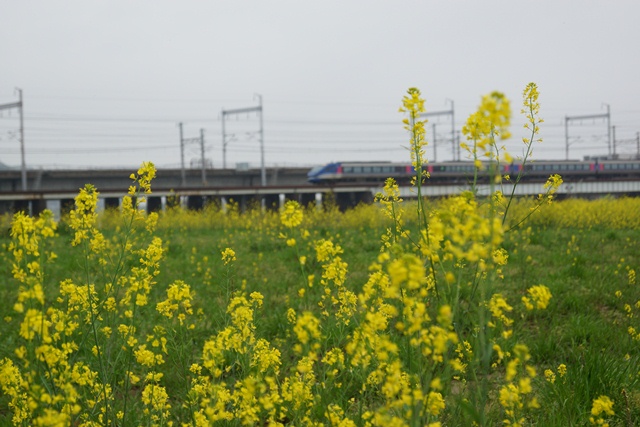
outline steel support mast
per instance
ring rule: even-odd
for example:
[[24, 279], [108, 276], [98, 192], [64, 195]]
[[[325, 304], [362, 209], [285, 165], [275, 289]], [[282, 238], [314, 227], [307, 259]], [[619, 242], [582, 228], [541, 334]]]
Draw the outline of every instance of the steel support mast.
[[254, 96], [258, 97], [259, 102], [259, 106], [227, 110], [222, 109], [222, 135], [223, 157], [223, 169], [226, 169], [226, 148], [228, 143], [225, 123], [227, 116], [243, 114], [255, 112], [259, 115], [259, 131], [261, 162], [261, 185], [266, 187], [266, 175], [264, 151], [264, 139], [263, 116], [263, 111], [262, 96], [257, 94]]
[[[610, 157], [612, 154], [612, 143], [610, 106], [607, 104], [605, 104], [608, 113], [588, 115], [574, 116], [565, 116], [565, 153], [566, 159], [564, 160], [569, 160], [569, 122], [575, 121], [592, 120], [601, 119], [605, 119], [607, 123], [607, 137], [608, 153]], [[613, 150], [613, 154], [615, 154], [615, 147]]]
[[[428, 112], [420, 114], [420, 117], [445, 116], [451, 116], [451, 130], [452, 152], [453, 160], [456, 160], [456, 154], [458, 152], [456, 149], [456, 136], [454, 116], [454, 100], [448, 100], [451, 104], [451, 109], [449, 110], [432, 112]], [[436, 157], [435, 146], [435, 138], [434, 141], [434, 162]], [[434, 127], [434, 138], [435, 136], [435, 125]], [[457, 160], [460, 160], [459, 157]]]
[[22, 191], [27, 191], [27, 179], [26, 168], [24, 134], [24, 126], [23, 103], [23, 94], [21, 89], [15, 88], [19, 95], [19, 101], [14, 103], [0, 105], [0, 111], [14, 108], [18, 109], [19, 113], [20, 131], [20, 141], [21, 163], [21, 171]]

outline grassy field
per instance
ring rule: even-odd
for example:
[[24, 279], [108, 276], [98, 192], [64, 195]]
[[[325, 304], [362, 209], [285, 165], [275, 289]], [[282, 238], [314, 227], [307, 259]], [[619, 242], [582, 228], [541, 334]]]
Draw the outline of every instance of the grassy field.
[[[291, 200], [278, 212], [254, 210], [240, 214], [232, 204], [224, 212], [211, 206], [199, 212], [176, 209], [149, 214], [139, 209], [156, 173], [150, 162], [131, 175], [132, 185], [119, 210], [96, 213], [98, 193], [90, 184], [81, 189], [71, 213], [57, 224], [48, 211], [36, 219], [21, 213], [1, 220], [5, 232], [0, 238], [0, 299], [0, 424], [28, 426], [358, 426], [635, 426], [640, 422], [640, 287], [636, 276], [640, 263], [640, 198], [552, 201], [562, 179], [552, 175], [537, 198], [515, 199], [501, 193], [498, 163], [507, 159], [496, 140], [508, 127], [509, 103], [499, 92], [487, 96], [463, 129], [471, 159], [490, 159], [495, 187], [489, 198], [476, 195], [474, 183], [462, 194], [437, 201], [419, 197], [423, 184], [424, 124], [417, 119], [424, 108], [418, 91], [411, 88], [403, 101], [416, 175], [415, 201], [401, 201], [397, 185], [389, 179], [375, 203], [342, 213], [333, 207], [305, 209]], [[525, 140], [525, 161], [538, 130], [536, 86], [528, 85], [523, 98], [532, 136]]]
[[[298, 375], [300, 360], [311, 355], [314, 378], [307, 386], [313, 396], [296, 418], [286, 415], [280, 423], [301, 424], [351, 418], [356, 425], [365, 425], [364, 413], [384, 407], [385, 395], [380, 389], [362, 391], [372, 367], [349, 367], [348, 346], [369, 311], [361, 296], [381, 252], [381, 239], [390, 223], [379, 206], [363, 206], [343, 214], [335, 210], [305, 212], [301, 230], [283, 226], [277, 213], [254, 211], [241, 215], [210, 210], [202, 212], [171, 211], [160, 216], [153, 236], [161, 238], [164, 252], [148, 296], [150, 303], [139, 307], [135, 319], [140, 344], [153, 335], [168, 338], [166, 353], [148, 345], [165, 359], [162, 364], [148, 366], [134, 359], [129, 369], [141, 378], [150, 372], [161, 372], [164, 376], [157, 382], [167, 388], [169, 411], [151, 424], [195, 423], [196, 403], [184, 406], [199, 375], [190, 371], [192, 364], [203, 364], [204, 344], [234, 323], [226, 306], [234, 295], [258, 292], [264, 297], [261, 307], [254, 310], [247, 342], [263, 339], [280, 352], [277, 382], [280, 395], [285, 378]], [[521, 409], [528, 425], [584, 425], [590, 418], [593, 400], [606, 395], [615, 402], [615, 415], [610, 417], [611, 425], [633, 425], [640, 418], [640, 369], [638, 340], [629, 335], [629, 325], [638, 329], [638, 308], [632, 305], [640, 299], [640, 290], [632, 275], [638, 268], [640, 249], [640, 228], [618, 228], [601, 224], [568, 227], [542, 223], [543, 215], [532, 220], [536, 224], [507, 233], [503, 245], [509, 255], [508, 263], [501, 267], [503, 278], [492, 278], [492, 292], [501, 294], [514, 309], [506, 314], [513, 320], [512, 335], [505, 339], [499, 333], [489, 340], [507, 351], [518, 343], [526, 344], [530, 358], [527, 363], [537, 371], [531, 386], [541, 408]], [[320, 285], [324, 262], [316, 260], [316, 242], [328, 239], [343, 248], [340, 258], [348, 265], [343, 287], [360, 298], [349, 323], [319, 307], [331, 285]], [[70, 279], [79, 284], [86, 280], [86, 255], [80, 247], [70, 247], [75, 232], [63, 222], [48, 249], [59, 256], [44, 268], [45, 307], [55, 307], [62, 280]], [[12, 309], [21, 287], [12, 276], [12, 255], [6, 249], [2, 254], [3, 297], [0, 357], [16, 360], [15, 349], [29, 343], [18, 332], [23, 318]], [[450, 383], [441, 389], [446, 407], [430, 420], [445, 425], [466, 425], [479, 415], [465, 405], [465, 393], [472, 395], [480, 379], [449, 371]], [[486, 403], [474, 409], [487, 415], [482, 423], [501, 425], [505, 415], [499, 400], [499, 389], [505, 382], [507, 354], [501, 364], [496, 349], [489, 356], [492, 366], [486, 374]], [[186, 315], [194, 329], [189, 329], [159, 314], [153, 302], [165, 300], [168, 286], [181, 280], [191, 286], [193, 313]], [[210, 373], [212, 389], [216, 379], [233, 393], [255, 369], [239, 353], [223, 358], [228, 370], [217, 377]], [[387, 334], [398, 346], [398, 356], [408, 374], [447, 377], [441, 369], [418, 368], [409, 344], [402, 348], [406, 338], [390, 324], [378, 333]], [[91, 328], [82, 322], [72, 335], [81, 348], [68, 356], [70, 367], [81, 360], [100, 372], [90, 352]], [[553, 296], [545, 310], [528, 311], [517, 305], [530, 287], [545, 284]], [[114, 252], [123, 239], [122, 215], [111, 212], [97, 219]], [[127, 426], [144, 422], [143, 381], [128, 386], [130, 404]], [[311, 334], [304, 345], [287, 316], [292, 308], [298, 316], [309, 312], [317, 322], [318, 336]], [[112, 353], [110, 375], [113, 389], [122, 392], [126, 351], [118, 355]], [[335, 348], [343, 350], [345, 361], [334, 379], [321, 361], [323, 356]], [[601, 201], [587, 202], [576, 200], [557, 203], [554, 209], [604, 212]], [[113, 280], [109, 267], [102, 273], [94, 258], [88, 274], [99, 287]], [[233, 418], [222, 423], [242, 425], [241, 404], [231, 399], [225, 406]], [[5, 390], [2, 399], [2, 425], [11, 425], [10, 394]], [[141, 249], [150, 242], [151, 234], [137, 228], [130, 240]], [[134, 249], [124, 262], [122, 277], [130, 275], [138, 260]], [[637, 205], [636, 199], [606, 200], [609, 209]], [[233, 248], [236, 260], [225, 265], [220, 254], [227, 248]], [[477, 318], [457, 326], [460, 340], [476, 322]], [[103, 345], [113, 353], [125, 338], [112, 338]], [[451, 343], [444, 358], [456, 358], [455, 346]], [[447, 297], [425, 297], [434, 307]], [[553, 383], [545, 379], [544, 371], [551, 370], [556, 377]], [[123, 404], [115, 395], [111, 404], [122, 411]], [[46, 383], [43, 371], [30, 381]], [[261, 421], [270, 417], [264, 409], [256, 415]], [[478, 315], [474, 307], [464, 309], [471, 318]], [[29, 370], [26, 360], [17, 359], [16, 365]], [[459, 300], [474, 301], [463, 289]], [[340, 416], [328, 413], [329, 408], [341, 408]], [[9, 248], [10, 238], [5, 234], [2, 247]], [[566, 375], [560, 376], [558, 366], [566, 365]], [[283, 407], [294, 407], [292, 401], [281, 400]], [[388, 410], [407, 418], [400, 408]], [[628, 304], [635, 317], [630, 317], [624, 305]], [[105, 297], [98, 297], [96, 305], [104, 304]], [[160, 335], [155, 328], [161, 324], [165, 329]], [[86, 403], [78, 402], [86, 415]], [[315, 275], [310, 288], [308, 275]], [[107, 326], [107, 317], [97, 322]], [[76, 383], [81, 398], [83, 387]], [[340, 303], [325, 305], [335, 309]], [[423, 356], [425, 364], [434, 362]]]

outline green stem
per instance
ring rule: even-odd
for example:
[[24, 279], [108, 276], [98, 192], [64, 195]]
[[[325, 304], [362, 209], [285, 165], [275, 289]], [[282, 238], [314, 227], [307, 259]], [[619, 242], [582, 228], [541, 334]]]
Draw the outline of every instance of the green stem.
[[[417, 118], [416, 112], [411, 111], [411, 118], [412, 146], [414, 152], [415, 160], [417, 194], [418, 200], [417, 207], [418, 225], [419, 223], [418, 235], [421, 236], [423, 229], [427, 244], [430, 247], [430, 241], [428, 220], [426, 211], [424, 208], [424, 202], [422, 194], [423, 167], [422, 163], [422, 159], [420, 151], [420, 139], [415, 128], [415, 122]], [[436, 272], [432, 257], [428, 257], [428, 261], [431, 268], [430, 270], [434, 283], [434, 289], [437, 297], [438, 293], [438, 286]]]
[[534, 112], [532, 103], [529, 103], [529, 111], [531, 119], [531, 135], [529, 140], [526, 145], [526, 149], [525, 154], [523, 158], [522, 164], [512, 188], [505, 211], [503, 215], [502, 223], [504, 224], [506, 221], [509, 209], [515, 196], [515, 191], [517, 186], [524, 174], [528, 159], [531, 154], [532, 150], [532, 146], [536, 132], [536, 125], [534, 116]]

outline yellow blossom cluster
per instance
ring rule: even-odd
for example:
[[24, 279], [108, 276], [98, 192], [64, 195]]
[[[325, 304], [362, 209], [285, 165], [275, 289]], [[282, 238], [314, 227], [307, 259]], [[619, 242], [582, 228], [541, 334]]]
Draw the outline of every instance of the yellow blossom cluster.
[[297, 227], [302, 223], [303, 217], [303, 213], [301, 207], [297, 201], [290, 200], [285, 203], [283, 207], [282, 211], [280, 215], [281, 222], [285, 227], [289, 228], [293, 228]]
[[168, 318], [173, 318], [176, 312], [180, 311], [177, 316], [181, 326], [183, 325], [188, 315], [192, 315], [193, 311], [192, 302], [194, 297], [194, 293], [191, 289], [189, 285], [180, 280], [178, 280], [169, 286], [167, 290], [167, 299], [156, 304], [157, 311]]
[[603, 395], [593, 400], [591, 412], [591, 416], [589, 419], [590, 423], [596, 425], [604, 427], [609, 427], [609, 423], [605, 421], [609, 417], [615, 415], [615, 412], [613, 411], [614, 401], [607, 396]]
[[[483, 168], [482, 160], [493, 160], [497, 161], [504, 160], [510, 163], [511, 157], [507, 154], [501, 159], [500, 151], [506, 153], [504, 146], [498, 146], [496, 140], [498, 137], [504, 140], [510, 137], [509, 127], [511, 118], [511, 111], [510, 102], [504, 94], [496, 91], [482, 97], [480, 105], [475, 113], [471, 114], [462, 129], [462, 133], [467, 137], [467, 143], [461, 143], [461, 147], [469, 153], [475, 164], [477, 171]], [[490, 172], [495, 175], [499, 175], [500, 171], [496, 169]]]
[[523, 296], [521, 301], [525, 304], [526, 309], [530, 311], [536, 309], [541, 310], [546, 309], [552, 296], [549, 288], [543, 285], [539, 285], [531, 287], [527, 290], [528, 296]]
[[418, 174], [414, 183], [421, 182], [423, 175], [423, 165], [426, 164], [425, 153], [425, 148], [427, 144], [425, 137], [426, 131], [425, 132], [426, 119], [420, 120], [421, 114], [425, 112], [424, 100], [419, 89], [413, 87], [408, 89], [407, 94], [403, 97], [402, 106], [399, 111], [408, 115], [403, 121], [404, 127], [410, 134], [410, 153], [412, 165]]

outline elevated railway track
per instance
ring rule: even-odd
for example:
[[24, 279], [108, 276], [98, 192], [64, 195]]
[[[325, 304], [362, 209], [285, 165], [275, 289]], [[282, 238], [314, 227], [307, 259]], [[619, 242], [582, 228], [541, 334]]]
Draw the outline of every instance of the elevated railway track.
[[[277, 209], [286, 200], [296, 200], [305, 205], [312, 203], [320, 204], [331, 198], [343, 210], [361, 203], [371, 203], [376, 193], [382, 191], [382, 184], [366, 184], [313, 185], [287, 185], [219, 187], [215, 186], [196, 186], [177, 188], [157, 188], [152, 186], [153, 193], [148, 195], [145, 207], [149, 211], [161, 210], [173, 204], [179, 204], [190, 209], [200, 209], [209, 203], [225, 204], [235, 200], [243, 210], [253, 205], [262, 206], [271, 209]], [[69, 210], [73, 205], [73, 199], [77, 194], [77, 190], [45, 190], [0, 192], [0, 213], [8, 213], [23, 210], [35, 214], [45, 209], [60, 210]], [[565, 181], [560, 187], [556, 195], [561, 198], [574, 197], [594, 198], [606, 196], [640, 196], [640, 180], [614, 179], [610, 180], [587, 180]], [[442, 197], [459, 193], [469, 189], [469, 185], [457, 183], [427, 183], [422, 190], [424, 197]], [[117, 208], [126, 194], [126, 189], [98, 189], [101, 208]], [[534, 196], [544, 192], [543, 181], [537, 182], [521, 182], [516, 188], [515, 194], [519, 196]], [[401, 197], [407, 199], [416, 197], [415, 189], [407, 186], [400, 186]], [[478, 192], [481, 196], [490, 194], [491, 188], [488, 184], [478, 184]], [[501, 187], [504, 194], [511, 194], [513, 183], [504, 182]]]

